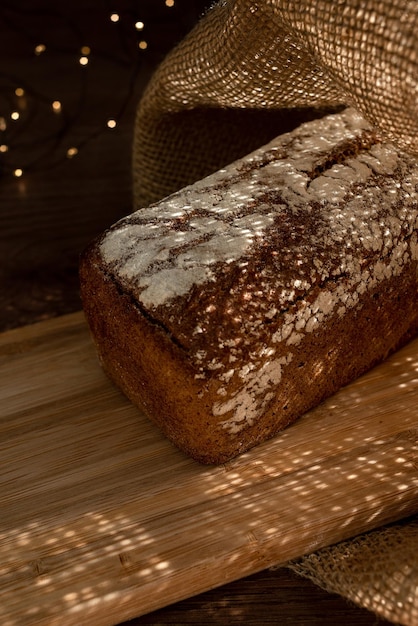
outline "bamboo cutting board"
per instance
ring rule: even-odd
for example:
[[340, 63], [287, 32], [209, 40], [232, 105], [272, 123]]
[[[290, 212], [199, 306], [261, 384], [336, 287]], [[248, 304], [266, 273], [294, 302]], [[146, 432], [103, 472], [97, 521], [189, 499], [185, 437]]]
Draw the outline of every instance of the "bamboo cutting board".
[[162, 437], [157, 429], [110, 384], [100, 369], [81, 312], [0, 335], [0, 483], [0, 622], [2, 626], [47, 625], [112, 625], [224, 583], [418, 511], [418, 339], [287, 429], [282, 435], [222, 467], [204, 467], [187, 458]]

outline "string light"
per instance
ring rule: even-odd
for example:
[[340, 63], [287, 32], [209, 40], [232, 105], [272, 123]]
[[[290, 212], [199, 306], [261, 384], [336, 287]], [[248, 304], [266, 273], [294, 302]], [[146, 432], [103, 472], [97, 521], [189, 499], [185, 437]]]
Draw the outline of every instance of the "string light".
[[[2, 160], [2, 171], [7, 171], [16, 177], [21, 177], [29, 171], [39, 169], [38, 163], [45, 160], [46, 150], [40, 155], [31, 160], [27, 159], [14, 164], [7, 161], [14, 155], [18, 155], [19, 149], [27, 145], [25, 140], [19, 145], [19, 137], [14, 131], [12, 144], [6, 134], [10, 124], [9, 120], [13, 120], [13, 131], [26, 128], [26, 124], [37, 123], [37, 115], [44, 115], [45, 110], [40, 109], [39, 105], [46, 106], [50, 114], [59, 116], [61, 128], [57, 128], [55, 123], [47, 141], [56, 136], [61, 138], [69, 134], [80, 116], [81, 107], [88, 92], [86, 82], [81, 82], [78, 108], [73, 106], [73, 111], [64, 109], [60, 99], [52, 100], [40, 92], [31, 77], [31, 83], [30, 88], [25, 85], [12, 87], [16, 100], [13, 108], [9, 111], [0, 110], [0, 131], [5, 133], [0, 140], [0, 153]], [[58, 152], [60, 143], [52, 143], [50, 152], [57, 163], [61, 161], [75, 157], [86, 144], [103, 132], [103, 125], [98, 121], [96, 130], [91, 131], [88, 137], [84, 137], [77, 143], [73, 145]], [[130, 49], [125, 45], [125, 50], [145, 52], [151, 44], [148, 37], [149, 27], [147, 20], [143, 19], [133, 18], [134, 33], [145, 33], [136, 37], [133, 33], [129, 42]], [[81, 66], [86, 66], [91, 62], [94, 56], [89, 45], [78, 45], [75, 50], [75, 63]], [[126, 68], [132, 67], [129, 83], [127, 89], [127, 99], [131, 97], [134, 93], [135, 78], [140, 67], [134, 58], [125, 59], [121, 57]], [[119, 113], [106, 118], [105, 127], [111, 130], [117, 127], [123, 114], [127, 108], [128, 101], [119, 106]], [[52, 49], [49, 40], [33, 46], [32, 55], [40, 57], [48, 50], [48, 57], [59, 49]], [[121, 23], [134, 13], [129, 11], [122, 15], [115, 11], [107, 13], [107, 18], [114, 24]], [[175, 5], [175, 0], [164, 0], [164, 5], [169, 9]], [[77, 38], [80, 34], [77, 28], [69, 25]], [[107, 53], [95, 51], [95, 55], [99, 54], [108, 61]], [[6, 152], [10, 152], [10, 156], [5, 157]], [[37, 106], [32, 106], [35, 99]], [[25, 149], [25, 157], [29, 155]]]

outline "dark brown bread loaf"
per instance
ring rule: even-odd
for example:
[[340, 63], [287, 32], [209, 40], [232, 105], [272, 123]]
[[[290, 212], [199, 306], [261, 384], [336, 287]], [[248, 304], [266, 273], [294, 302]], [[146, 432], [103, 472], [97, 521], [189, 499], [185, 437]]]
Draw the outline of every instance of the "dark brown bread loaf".
[[353, 109], [300, 126], [245, 158], [150, 207], [137, 211], [114, 225], [83, 254], [80, 271], [83, 305], [104, 369], [134, 403], [139, 404], [177, 446], [202, 463], [221, 463], [275, 435], [299, 416], [386, 357], [418, 331], [417, 261], [418, 257], [418, 162], [381, 141]]

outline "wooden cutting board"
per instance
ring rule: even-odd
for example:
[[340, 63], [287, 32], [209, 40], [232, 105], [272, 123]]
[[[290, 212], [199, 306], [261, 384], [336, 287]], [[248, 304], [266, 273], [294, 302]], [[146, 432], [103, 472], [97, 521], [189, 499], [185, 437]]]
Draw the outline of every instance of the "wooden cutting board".
[[112, 386], [100, 369], [81, 312], [6, 333], [0, 337], [0, 623], [4, 626], [45, 625], [111, 625], [294, 557], [418, 511], [418, 339], [287, 429], [282, 435], [222, 467], [204, 467], [185, 457], [160, 435], [159, 431]]

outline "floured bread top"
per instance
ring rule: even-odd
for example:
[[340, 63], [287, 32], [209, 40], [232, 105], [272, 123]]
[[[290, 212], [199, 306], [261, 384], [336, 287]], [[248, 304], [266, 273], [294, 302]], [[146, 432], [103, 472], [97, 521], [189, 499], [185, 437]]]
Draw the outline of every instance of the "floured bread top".
[[292, 360], [295, 347], [329, 315], [343, 316], [347, 308], [356, 306], [360, 295], [386, 278], [400, 273], [404, 265], [418, 258], [418, 161], [379, 141], [364, 120], [351, 109], [303, 125], [239, 161], [152, 206], [136, 212], [117, 223], [104, 236], [99, 247], [106, 270], [135, 301], [148, 318], [166, 330], [174, 342], [185, 351], [198, 379], [218, 381], [218, 400], [213, 407], [213, 413], [224, 418], [223, 426], [234, 434], [262, 413], [287, 364]]

